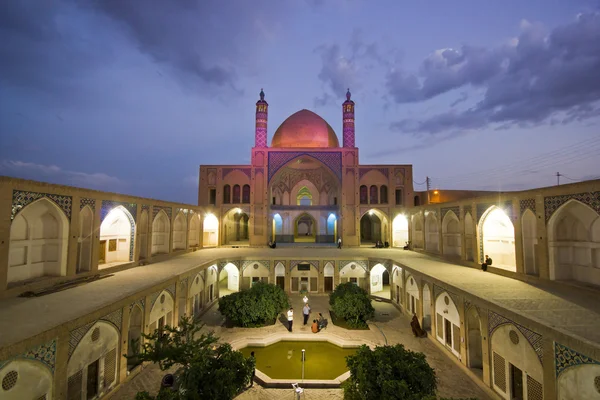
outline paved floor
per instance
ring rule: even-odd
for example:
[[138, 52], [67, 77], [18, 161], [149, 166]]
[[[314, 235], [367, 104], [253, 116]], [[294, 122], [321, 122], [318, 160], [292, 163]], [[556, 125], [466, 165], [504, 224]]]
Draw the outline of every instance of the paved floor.
[[[310, 325], [302, 326], [302, 314], [298, 312], [294, 313], [293, 337], [304, 336], [313, 338], [317, 335], [322, 337], [333, 336], [342, 339], [359, 341], [370, 344], [377, 345], [401, 343], [408, 349], [426, 354], [428, 363], [434, 368], [439, 379], [438, 390], [440, 396], [449, 397], [472, 397], [482, 400], [491, 399], [452, 359], [449, 352], [443, 351], [428, 339], [418, 339], [413, 336], [407, 317], [403, 315], [390, 303], [372, 301], [377, 313], [368, 330], [349, 331], [330, 324], [325, 330], [315, 335], [310, 330]], [[284, 338], [290, 335], [281, 320], [272, 326], [261, 328], [222, 328], [224, 320], [215, 305], [201, 318], [206, 325], [203, 329], [215, 331], [222, 340], [234, 344], [244, 338], [261, 338], [272, 335], [278, 335]], [[122, 386], [112, 399], [123, 400], [133, 399], [138, 390], [156, 391], [163, 373], [156, 367], [152, 366], [147, 368], [134, 378]], [[241, 400], [260, 399], [293, 399], [292, 389], [265, 389], [256, 385], [237, 397]], [[312, 311], [311, 318], [321, 312], [331, 322], [328, 307], [329, 297], [324, 295], [308, 296]], [[342, 399], [342, 389], [306, 389], [304, 399]], [[294, 310], [301, 310], [302, 300], [300, 294], [290, 297]]]
[[178, 256], [169, 260], [114, 273], [111, 277], [38, 298], [9, 298], [0, 301], [0, 348], [20, 341], [76, 319], [166, 281], [171, 277], [223, 258], [236, 259], [294, 258], [331, 259], [364, 259], [368, 257], [389, 259], [425, 274], [435, 281], [443, 282], [454, 287], [453, 291], [470, 293], [480, 298], [482, 302], [507, 310], [593, 344], [600, 344], [600, 296], [596, 293], [580, 290], [569, 285], [560, 286], [541, 283], [536, 285], [458, 265], [419, 253], [394, 249], [352, 248], [289, 248], [272, 249], [258, 248], [232, 248], [206, 249]]

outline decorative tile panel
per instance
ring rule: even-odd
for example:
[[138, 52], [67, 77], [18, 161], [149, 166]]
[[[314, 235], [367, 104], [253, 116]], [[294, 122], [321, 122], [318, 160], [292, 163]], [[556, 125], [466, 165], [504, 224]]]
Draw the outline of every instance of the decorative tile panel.
[[259, 173], [263, 174], [264, 177], [264, 168], [260, 167], [256, 168], [255, 169], [255, 176], [258, 172]]
[[515, 322], [510, 320], [503, 316], [492, 311], [488, 311], [488, 332], [490, 340], [493, 332], [500, 326], [506, 324], [512, 324], [521, 332], [531, 345], [537, 354], [541, 363], [543, 358], [542, 335], [539, 334]]
[[251, 168], [249, 167], [247, 168], [222, 168], [222, 179], [226, 179], [224, 178], [230, 173], [234, 171], [239, 171], [243, 173], [250, 179], [251, 177]]
[[48, 367], [53, 375], [55, 370], [56, 358], [56, 338], [48, 342], [32, 348], [28, 350], [24, 353], [11, 358], [6, 360], [0, 361], [0, 369], [1, 369], [10, 362], [14, 360], [23, 359], [29, 360], [38, 361], [42, 363]]
[[453, 301], [456, 307], [458, 308], [459, 306], [459, 297], [456, 293], [451, 292], [446, 289], [434, 284], [433, 287], [433, 292], [434, 297], [433, 301], [436, 302], [440, 294], [444, 293], [444, 292], [448, 294]]
[[[254, 261], [246, 260], [242, 262], [241, 271], [244, 271], [248, 266], [253, 264], [255, 263], [259, 263], [263, 265], [270, 271], [270, 261], [268, 260], [260, 260]], [[238, 263], [238, 267], [239, 269], [239, 265]]]
[[165, 211], [170, 221], [172, 217], [172, 207], [168, 207], [158, 206], [154, 205], [153, 208], [153, 217], [152, 215], [153, 220], [160, 211], [163, 210]]
[[508, 200], [503, 203], [485, 203], [476, 205], [476, 223], [479, 224], [480, 220], [483, 215], [490, 207], [495, 206], [501, 209], [511, 218], [513, 214], [512, 209], [512, 201]]
[[70, 221], [71, 217], [72, 203], [72, 196], [65, 196], [43, 193], [13, 190], [11, 214], [11, 221], [14, 220], [15, 216], [26, 206], [37, 200], [45, 197], [53, 201], [65, 214]]
[[162, 291], [163, 290], [160, 290], [154, 293], [150, 296], [150, 310], [153, 307], [158, 297]]
[[221, 271], [225, 266], [226, 265], [230, 263], [234, 265], [240, 270], [241, 263], [239, 260], [236, 260], [232, 261], [220, 261], [218, 264], [218, 270]]
[[149, 211], [150, 205], [144, 204], [142, 205], [141, 206], [141, 210], [144, 211]]
[[89, 206], [93, 212], [94, 211], [95, 211], [96, 200], [95, 199], [85, 198], [81, 198], [80, 201], [80, 210], [84, 208], [85, 206]]
[[301, 156], [309, 156], [319, 161], [329, 168], [341, 183], [342, 175], [342, 152], [268, 152], [268, 181], [269, 183], [279, 169], [292, 160]]
[[173, 299], [175, 299], [176, 289], [176, 283], [171, 283], [165, 290], [170, 293]]
[[129, 305], [129, 309], [130, 313], [135, 305], [138, 305], [143, 311], [145, 308], [145, 299], [143, 296], [142, 298], [137, 300], [133, 302]]
[[585, 193], [571, 194], [564, 195], [544, 197], [545, 218], [546, 222], [548, 222], [553, 213], [561, 206], [571, 199], [577, 200], [582, 203], [587, 205], [600, 214], [600, 192], [589, 192]]
[[441, 208], [441, 212], [440, 212], [442, 222], [447, 212], [452, 211], [460, 221], [460, 207], [458, 206], [454, 206], [452, 207], [447, 207]]
[[101, 223], [111, 210], [117, 207], [121, 206], [127, 211], [126, 214], [129, 220], [131, 229], [130, 230], [130, 242], [129, 261], [134, 261], [135, 230], [137, 211], [137, 204], [107, 200], [103, 200], [102, 203], [101, 213], [101, 217], [100, 221]]
[[389, 260], [379, 259], [369, 259], [368, 261], [369, 271], [373, 269], [377, 264], [379, 264], [383, 265], [388, 272], [391, 273], [391, 270], [392, 266], [390, 261]]
[[[69, 345], [69, 357], [71, 356], [79, 343], [89, 330], [98, 320], [94, 320], [80, 327], [75, 329], [70, 332]], [[112, 312], [99, 319], [103, 321], [110, 322], [120, 333], [121, 331], [123, 313], [121, 308], [120, 308]]]
[[360, 179], [366, 174], [372, 170], [374, 170], [378, 171], [383, 174], [386, 178], [386, 179], [389, 178], [389, 168], [383, 167], [367, 167], [363, 168], [359, 168], [359, 179]]
[[313, 266], [318, 270], [320, 270], [320, 262], [317, 260], [293, 260], [291, 261], [290, 262], [290, 271], [296, 266], [299, 264], [303, 263], [307, 263], [312, 265]]
[[556, 376], [557, 378], [567, 369], [575, 366], [589, 364], [596, 365], [600, 365], [600, 361], [593, 359], [582, 354], [559, 343], [554, 342], [555, 358]]
[[338, 271], [340, 271], [346, 266], [349, 264], [353, 263], [358, 265], [362, 267], [366, 272], [369, 272], [368, 262], [364, 260], [357, 260], [359, 261], [353, 260], [345, 260], [343, 261], [339, 261], [338, 267]]
[[464, 205], [463, 208], [465, 214], [468, 213], [472, 214], [472, 206], [470, 205]]
[[526, 199], [524, 200], [520, 200], [520, 215], [522, 216], [525, 211], [525, 210], [530, 209], [535, 215], [536, 211], [536, 204], [535, 199]]

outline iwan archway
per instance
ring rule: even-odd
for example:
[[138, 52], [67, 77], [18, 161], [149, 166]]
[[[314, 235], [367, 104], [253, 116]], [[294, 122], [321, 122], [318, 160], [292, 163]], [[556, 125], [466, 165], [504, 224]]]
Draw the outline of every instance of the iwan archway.
[[510, 271], [516, 272], [515, 238], [514, 231], [514, 227], [509, 217], [503, 209], [492, 205], [482, 216], [478, 226], [480, 250], [480, 261], [484, 263], [485, 255], [488, 255], [492, 260], [492, 267], [500, 268]]
[[393, 230], [393, 240], [392, 247], [405, 247], [409, 240], [409, 226], [407, 217], [402, 214], [398, 214], [394, 219], [392, 224]]
[[363, 214], [360, 221], [360, 235], [361, 245], [375, 245], [378, 241], [382, 243], [389, 242], [388, 233], [388, 221], [387, 216], [377, 209], [372, 209]]
[[121, 206], [117, 206], [108, 212], [101, 224], [100, 229], [99, 258], [98, 262], [99, 269], [133, 261], [133, 252], [135, 223], [133, 217], [125, 207]]
[[304, 213], [298, 216], [294, 222], [294, 242], [303, 243], [314, 243], [316, 240], [317, 228], [317, 224], [315, 219], [309, 213]]
[[222, 233], [223, 231], [222, 242], [223, 245], [240, 245], [247, 246], [249, 243], [249, 217], [247, 212], [240, 208], [237, 207], [230, 210], [224, 215], [222, 225]]

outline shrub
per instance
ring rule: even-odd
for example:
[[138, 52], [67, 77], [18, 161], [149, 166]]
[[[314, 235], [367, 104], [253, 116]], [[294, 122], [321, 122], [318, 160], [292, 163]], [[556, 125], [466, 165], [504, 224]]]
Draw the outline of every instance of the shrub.
[[261, 282], [257, 282], [249, 289], [234, 293], [219, 299], [219, 310], [230, 322], [237, 326], [246, 327], [258, 327], [273, 323], [277, 318], [280, 312], [289, 307], [289, 301], [287, 296], [283, 290], [278, 286]]
[[336, 317], [342, 318], [352, 327], [361, 327], [366, 326], [366, 321], [374, 316], [374, 309], [367, 291], [350, 282], [338, 285], [334, 291], [330, 296], [330, 306]]
[[406, 350], [402, 344], [391, 346], [380, 346], [372, 350], [365, 345], [361, 346], [355, 355], [347, 357], [346, 362], [351, 374], [350, 378], [342, 384], [344, 391], [344, 398], [350, 400], [369, 400], [390, 399], [421, 400], [430, 396], [434, 399], [437, 384], [435, 372], [426, 361], [424, 354]]

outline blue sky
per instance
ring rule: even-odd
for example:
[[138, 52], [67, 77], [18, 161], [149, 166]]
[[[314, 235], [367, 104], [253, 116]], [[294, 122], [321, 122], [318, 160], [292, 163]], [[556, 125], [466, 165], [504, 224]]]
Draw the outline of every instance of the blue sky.
[[263, 87], [269, 104], [269, 138], [287, 116], [305, 107], [324, 117], [341, 136], [341, 104], [348, 86], [356, 104], [356, 132], [361, 164], [412, 163], [416, 183], [430, 176], [434, 188], [508, 190], [554, 185], [557, 171], [564, 175], [563, 183], [600, 176], [600, 139], [598, 122], [600, 93], [600, 11], [596, 1], [401, 1], [331, 0], [258, 1], [228, 0], [116, 1], [29, 0], [0, 3], [0, 120], [0, 174], [196, 204], [199, 164], [248, 164], [254, 137], [254, 105]]

